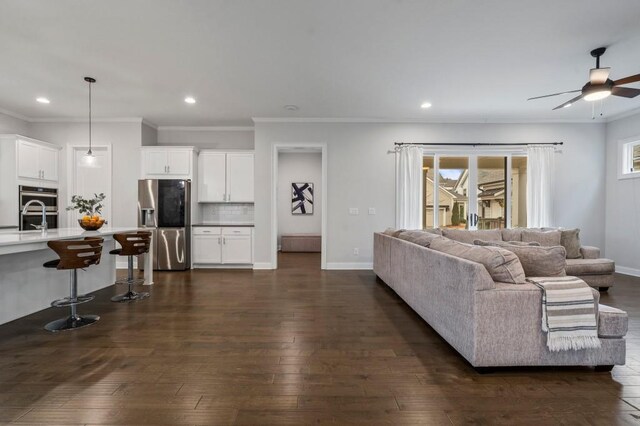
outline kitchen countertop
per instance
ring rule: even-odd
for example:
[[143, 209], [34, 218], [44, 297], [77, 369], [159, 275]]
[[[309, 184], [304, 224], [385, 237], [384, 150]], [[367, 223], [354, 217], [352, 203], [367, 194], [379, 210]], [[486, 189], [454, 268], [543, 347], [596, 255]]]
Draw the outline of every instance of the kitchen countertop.
[[206, 222], [208, 223], [204, 223], [192, 224], [192, 227], [254, 227], [254, 223], [250, 222]]
[[47, 248], [46, 242], [54, 240], [81, 238], [89, 236], [111, 236], [116, 233], [136, 231], [139, 228], [129, 227], [131, 228], [120, 227], [116, 228], [104, 227], [97, 231], [85, 231], [79, 228], [63, 228], [51, 229], [44, 233], [40, 230], [28, 231], [20, 231], [5, 233], [0, 233], [0, 254], [6, 254], [37, 250]]

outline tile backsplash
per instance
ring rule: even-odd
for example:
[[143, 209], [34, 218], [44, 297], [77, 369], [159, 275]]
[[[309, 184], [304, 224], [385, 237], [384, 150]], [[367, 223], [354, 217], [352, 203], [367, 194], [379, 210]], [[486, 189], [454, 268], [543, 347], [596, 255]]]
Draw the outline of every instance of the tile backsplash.
[[249, 222], [254, 223], [254, 204], [250, 203], [225, 203], [223, 204], [204, 204], [202, 207], [202, 220], [204, 223], [211, 222], [243, 222], [241, 223]]

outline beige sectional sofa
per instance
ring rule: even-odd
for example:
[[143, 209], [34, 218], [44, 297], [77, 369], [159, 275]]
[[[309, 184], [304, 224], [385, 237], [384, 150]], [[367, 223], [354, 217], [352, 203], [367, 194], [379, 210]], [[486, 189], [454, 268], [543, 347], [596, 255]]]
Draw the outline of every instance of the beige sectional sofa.
[[[572, 351], [550, 352], [546, 345], [546, 334], [541, 331], [542, 308], [541, 299], [541, 290], [533, 284], [508, 284], [494, 281], [484, 265], [425, 247], [430, 238], [412, 238], [413, 242], [382, 233], [374, 233], [374, 273], [389, 286], [474, 367], [569, 365], [595, 366], [605, 369], [625, 363], [626, 346], [624, 338], [629, 323], [625, 311], [602, 305], [598, 306], [598, 334], [601, 341], [601, 348]], [[594, 297], [598, 305], [599, 292], [594, 289]], [[491, 237], [483, 234], [481, 239]]]

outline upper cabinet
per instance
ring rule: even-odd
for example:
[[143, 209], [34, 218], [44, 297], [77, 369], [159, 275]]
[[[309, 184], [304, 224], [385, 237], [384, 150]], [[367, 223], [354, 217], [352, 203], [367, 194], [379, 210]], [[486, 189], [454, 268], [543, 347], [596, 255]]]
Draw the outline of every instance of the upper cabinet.
[[194, 172], [194, 159], [196, 151], [193, 147], [161, 147], [156, 146], [152, 147], [142, 147], [142, 178], [171, 179], [192, 179]]
[[198, 202], [219, 202], [250, 203], [254, 202], [254, 152], [236, 152], [202, 151], [199, 156], [198, 163]]
[[16, 140], [17, 158], [17, 177], [20, 179], [31, 179], [50, 182], [58, 182], [58, 152], [59, 148], [50, 146], [41, 142], [20, 138]]

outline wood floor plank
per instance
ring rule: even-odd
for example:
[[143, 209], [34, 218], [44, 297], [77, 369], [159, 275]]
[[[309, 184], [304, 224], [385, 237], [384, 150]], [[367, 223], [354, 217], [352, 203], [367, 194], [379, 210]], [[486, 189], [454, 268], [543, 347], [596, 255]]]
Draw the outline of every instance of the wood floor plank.
[[96, 299], [79, 310], [99, 314], [102, 321], [89, 328], [53, 335], [42, 330], [42, 325], [62, 314], [54, 307], [0, 326], [0, 423], [54, 425], [197, 424], [396, 424], [421, 425], [482, 424], [640, 424], [640, 279], [617, 275], [615, 287], [601, 297], [601, 302], [629, 311], [628, 365], [614, 368], [611, 374], [594, 372], [589, 368], [508, 368], [480, 376], [465, 360], [370, 271], [320, 271], [318, 256], [286, 257], [278, 271], [248, 271], [202, 270], [174, 273], [158, 273], [149, 299], [128, 305], [114, 304], [109, 299], [117, 290], [111, 286], [96, 293]]

